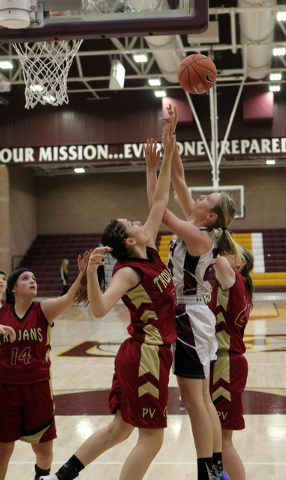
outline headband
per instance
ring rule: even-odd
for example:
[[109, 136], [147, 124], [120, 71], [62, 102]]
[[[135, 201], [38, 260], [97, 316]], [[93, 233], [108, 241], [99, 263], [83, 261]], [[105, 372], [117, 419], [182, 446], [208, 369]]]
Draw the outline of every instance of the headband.
[[7, 289], [10, 294], [12, 294], [12, 290], [20, 275], [25, 272], [30, 272], [32, 271], [28, 268], [20, 268], [12, 273], [8, 278], [7, 281]]

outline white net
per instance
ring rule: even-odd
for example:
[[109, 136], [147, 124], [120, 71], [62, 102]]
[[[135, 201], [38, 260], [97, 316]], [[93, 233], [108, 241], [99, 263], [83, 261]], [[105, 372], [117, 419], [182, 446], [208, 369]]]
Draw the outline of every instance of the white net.
[[52, 42], [35, 43], [30, 47], [28, 43], [23, 44], [13, 44], [22, 65], [24, 78], [26, 86], [25, 90], [26, 104], [26, 109], [33, 108], [39, 102], [44, 105], [49, 104], [56, 106], [69, 102], [67, 91], [67, 79], [70, 67], [74, 57], [78, 50], [83, 40], [62, 40], [64, 41]]

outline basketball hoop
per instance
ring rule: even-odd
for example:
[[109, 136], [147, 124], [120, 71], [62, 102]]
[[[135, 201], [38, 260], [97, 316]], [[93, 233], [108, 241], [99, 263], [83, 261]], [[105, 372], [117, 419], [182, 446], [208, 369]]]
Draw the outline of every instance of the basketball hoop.
[[63, 40], [50, 42], [36, 43], [30, 47], [28, 43], [22, 44], [12, 43], [19, 57], [23, 70], [23, 74], [26, 87], [25, 89], [26, 105], [26, 109], [33, 108], [39, 102], [44, 105], [48, 103], [54, 106], [62, 105], [64, 102], [68, 104], [69, 101], [67, 93], [67, 79], [70, 67], [74, 57], [84, 40]]

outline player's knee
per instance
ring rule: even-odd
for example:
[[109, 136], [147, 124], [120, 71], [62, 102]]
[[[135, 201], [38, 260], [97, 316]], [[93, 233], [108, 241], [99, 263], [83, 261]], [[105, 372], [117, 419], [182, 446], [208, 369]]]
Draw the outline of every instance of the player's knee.
[[121, 424], [123, 423], [118, 424], [116, 421], [110, 423], [108, 427], [107, 426], [108, 433], [110, 436], [115, 438], [121, 442], [125, 440], [129, 437], [133, 430], [133, 428], [128, 424]]
[[49, 464], [49, 466], [52, 462], [53, 457], [53, 453], [52, 450], [44, 450], [36, 453], [37, 461], [37, 465], [38, 463], [43, 464]]

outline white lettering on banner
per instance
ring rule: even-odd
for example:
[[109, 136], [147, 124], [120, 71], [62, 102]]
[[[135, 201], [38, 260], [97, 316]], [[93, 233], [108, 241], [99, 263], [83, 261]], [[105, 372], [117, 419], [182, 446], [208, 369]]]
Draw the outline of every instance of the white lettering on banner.
[[[16, 163], [31, 162], [45, 162], [86, 161], [96, 161], [102, 158], [107, 160], [109, 157], [109, 144], [103, 145], [92, 145], [66, 146], [40, 147], [35, 151], [33, 147], [7, 148], [0, 149], [0, 163], [7, 163], [12, 162]], [[223, 154], [228, 155], [238, 155], [277, 154], [282, 152], [286, 153], [286, 138], [274, 138], [272, 139], [263, 138], [259, 139], [235, 139], [224, 142], [223, 140], [219, 141], [219, 150], [223, 149]], [[205, 144], [201, 141], [181, 142], [177, 142], [179, 154], [183, 157], [206, 157]], [[133, 143], [118, 146], [120, 152], [123, 146], [124, 155], [115, 152], [109, 158], [122, 158], [129, 159], [133, 158], [144, 159], [144, 143]], [[157, 142], [157, 151], [162, 150], [162, 144]]]
[[100, 159], [102, 158], [100, 157], [106, 158], [104, 159], [108, 159], [108, 154], [109, 156], [108, 149], [108, 145], [105, 145], [104, 147], [100, 145], [98, 145], [97, 150], [97, 158]]
[[139, 144], [139, 146], [136, 145], [138, 144], [132, 144], [132, 147], [135, 157], [138, 158], [141, 156], [143, 147], [143, 144]]
[[24, 157], [23, 156], [23, 148], [19, 148], [19, 156], [18, 154], [18, 150], [17, 148], [13, 148], [13, 160], [15, 163], [22, 162], [23, 162]]
[[46, 161], [52, 161], [52, 148], [50, 147], [44, 148], [46, 147], [40, 147], [39, 154], [39, 162]]
[[197, 142], [197, 155], [203, 156], [204, 155], [205, 155], [204, 145], [203, 141], [199, 141], [201, 142]]
[[273, 138], [272, 141], [272, 152], [274, 153], [278, 153], [280, 152], [279, 143], [279, 139], [277, 138]]
[[77, 147], [75, 146], [70, 146], [68, 150], [69, 154], [69, 160], [71, 160], [72, 161], [77, 159]]
[[25, 149], [25, 162], [35, 162], [34, 155], [34, 149], [30, 147], [26, 148]]
[[255, 140], [252, 140], [250, 148], [249, 153], [254, 153], [252, 152], [260, 153], [260, 150], [257, 140], [253, 139]]
[[[68, 159], [67, 147], [65, 146], [61, 146], [59, 150], [59, 155], [60, 153], [59, 159], [60, 161], [64, 161]], [[55, 158], [54, 159], [55, 161]]]
[[132, 156], [131, 149], [131, 144], [125, 144], [124, 147], [124, 158], [132, 158], [133, 154]]
[[12, 151], [10, 149], [6, 148], [5, 148], [0, 151], [0, 161], [3, 163], [9, 163], [12, 158]]
[[[54, 161], [58, 161], [58, 147], [56, 146], [57, 147], [53, 147], [53, 159]], [[61, 158], [60, 159], [61, 161]]]
[[238, 146], [238, 142], [239, 144], [238, 140], [232, 140], [231, 142], [231, 146], [232, 154], [239, 154], [240, 152]]
[[188, 154], [195, 156], [195, 144], [194, 140], [191, 144], [188, 142], [184, 142], [184, 154], [186, 155], [190, 155]]
[[247, 149], [250, 145], [250, 141], [247, 139], [242, 139], [241, 142], [241, 153], [244, 154], [246, 153], [246, 147]]

